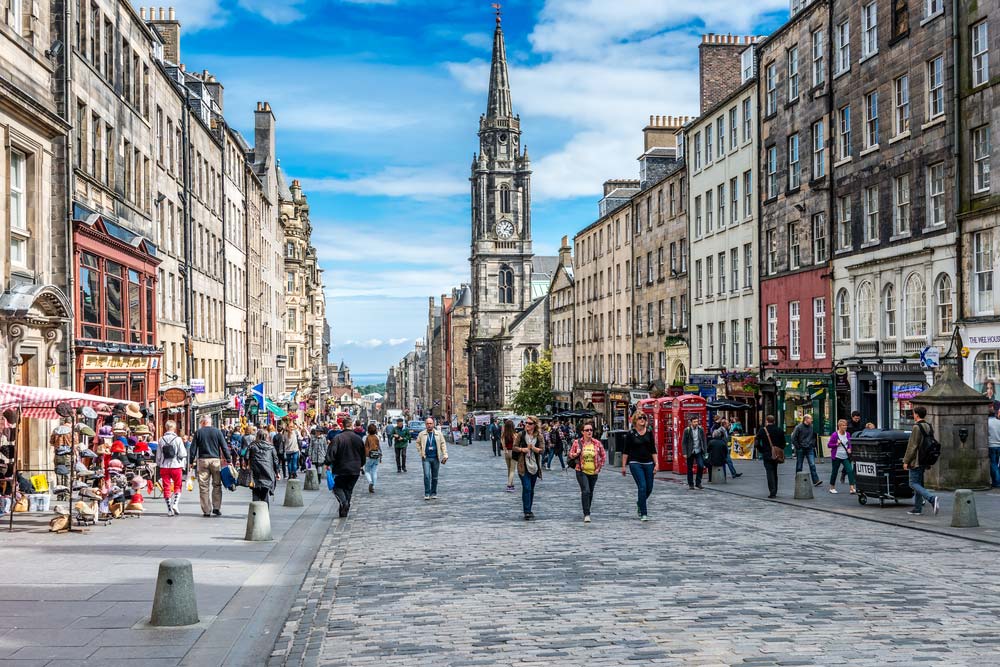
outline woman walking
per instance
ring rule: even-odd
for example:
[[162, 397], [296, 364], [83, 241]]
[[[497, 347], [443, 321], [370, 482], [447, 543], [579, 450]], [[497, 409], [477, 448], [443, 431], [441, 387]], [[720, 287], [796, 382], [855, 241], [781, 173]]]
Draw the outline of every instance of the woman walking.
[[277, 453], [271, 442], [271, 438], [265, 430], [259, 430], [247, 450], [247, 456], [254, 484], [252, 490], [252, 498], [256, 501], [263, 501], [269, 503], [270, 497], [274, 492], [280, 464]]
[[828, 444], [831, 456], [832, 464], [829, 492], [833, 494], [839, 493], [835, 487], [838, 471], [841, 466], [846, 470], [850, 486], [850, 494], [856, 494], [856, 482], [854, 469], [850, 457], [852, 449], [851, 440], [851, 435], [847, 430], [848, 423], [846, 419], [839, 419], [837, 429], [830, 437]]
[[365, 456], [364, 473], [369, 485], [368, 489], [370, 493], [374, 493], [377, 480], [377, 469], [382, 457], [382, 453], [376, 425], [373, 423], [368, 425], [367, 434], [364, 442], [365, 448]]
[[638, 410], [632, 417], [632, 429], [626, 434], [621, 472], [624, 477], [627, 469], [631, 474], [637, 486], [638, 499], [637, 504], [637, 512], [641, 521], [648, 521], [647, 501], [653, 490], [654, 475], [656, 471], [656, 450], [652, 431], [648, 429], [648, 417]]
[[286, 435], [285, 454], [288, 477], [295, 480], [298, 476], [298, 468], [300, 448], [299, 441], [299, 431], [290, 424], [286, 431]]
[[569, 458], [576, 472], [577, 479], [581, 492], [581, 500], [584, 518], [584, 523], [591, 523], [591, 507], [598, 474], [607, 461], [607, 453], [601, 442], [593, 437], [594, 431], [593, 422], [587, 421], [583, 425], [581, 438], [573, 442], [569, 454]]
[[535, 486], [542, 477], [542, 466], [541, 455], [543, 451], [543, 438], [539, 428], [539, 420], [535, 417], [529, 417], [525, 420], [523, 436], [516, 438], [513, 451], [516, 458], [517, 471], [522, 485], [522, 503], [525, 521], [529, 521], [535, 519], [532, 508]]
[[500, 438], [501, 446], [507, 469], [507, 481], [506, 492], [514, 492], [514, 486], [513, 482], [517, 467], [516, 462], [513, 458], [513, 449], [517, 440], [517, 436], [513, 421], [509, 419], [504, 420]]

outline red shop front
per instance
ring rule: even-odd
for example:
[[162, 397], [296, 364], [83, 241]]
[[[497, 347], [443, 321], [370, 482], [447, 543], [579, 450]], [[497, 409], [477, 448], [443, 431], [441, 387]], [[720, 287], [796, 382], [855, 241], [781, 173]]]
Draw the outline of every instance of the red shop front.
[[133, 401], [148, 409], [151, 420], [157, 413], [161, 352], [156, 343], [156, 270], [160, 261], [155, 255], [155, 247], [144, 238], [96, 214], [89, 214], [85, 220], [74, 221], [74, 249], [77, 293], [75, 333], [77, 388], [83, 392]]

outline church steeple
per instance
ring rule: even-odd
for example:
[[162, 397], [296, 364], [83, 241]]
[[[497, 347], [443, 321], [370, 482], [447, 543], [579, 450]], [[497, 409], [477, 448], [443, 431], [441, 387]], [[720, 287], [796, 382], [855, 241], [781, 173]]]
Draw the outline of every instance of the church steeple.
[[493, 5], [497, 10], [496, 25], [493, 43], [491, 71], [489, 85], [487, 113], [487, 118], [508, 118], [513, 116], [504, 38], [501, 23], [500, 9], [498, 5]]

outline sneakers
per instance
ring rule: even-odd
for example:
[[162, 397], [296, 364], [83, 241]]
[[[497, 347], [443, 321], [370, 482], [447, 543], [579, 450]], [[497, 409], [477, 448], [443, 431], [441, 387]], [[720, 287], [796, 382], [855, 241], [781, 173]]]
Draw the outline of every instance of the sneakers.
[[933, 512], [936, 516], [939, 512], [939, 497], [935, 496], [932, 504], [933, 508]]
[[435, 494], [431, 494], [430, 497], [431, 500], [435, 500], [437, 499], [437, 495]]
[[530, 513], [524, 513], [524, 520], [526, 521], [530, 521]]
[[834, 487], [830, 487], [829, 489], [829, 493], [833, 494], [837, 494], [838, 492]]
[[704, 488], [703, 486], [699, 484], [698, 486], [697, 484], [695, 488], [698, 490], [704, 490]]
[[819, 487], [822, 486], [822, 482], [821, 480], [817, 480], [814, 484], [815, 487]]
[[647, 515], [641, 515], [640, 520], [642, 522], [646, 522], [649, 520]]
[[425, 495], [424, 498], [425, 501], [429, 501], [431, 497], [429, 496], [431, 495]]
[[591, 523], [591, 519], [590, 515], [585, 515], [583, 519], [583, 522], [586, 523]]
[[688, 488], [688, 490], [693, 490], [696, 488], [692, 485], [691, 484]]
[[505, 492], [514, 492], [514, 490], [515, 490], [513, 485], [508, 485], [505, 490], [507, 491]]
[[908, 510], [907, 514], [912, 515], [921, 515], [922, 511], [915, 509], [913, 509], [909, 511]]

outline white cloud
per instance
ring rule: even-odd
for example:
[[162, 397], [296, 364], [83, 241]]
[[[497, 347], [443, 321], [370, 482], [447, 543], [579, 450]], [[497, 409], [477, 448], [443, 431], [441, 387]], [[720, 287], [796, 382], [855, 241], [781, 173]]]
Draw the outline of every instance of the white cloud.
[[398, 346], [407, 343], [411, 339], [403, 337], [405, 338], [391, 338], [388, 342], [390, 346]]
[[343, 178], [301, 179], [305, 190], [347, 193], [362, 196], [408, 197], [420, 200], [425, 200], [466, 194], [469, 189], [468, 181], [436, 167], [427, 168], [405, 167], [388, 167], [379, 172], [366, 176]]
[[486, 32], [476, 32], [462, 35], [461, 40], [463, 42], [469, 46], [479, 49], [490, 50], [492, 46], [492, 39]]
[[[225, 23], [228, 18], [228, 12], [221, 7], [220, 0], [171, 0], [169, 5], [174, 7], [176, 19], [181, 23], [182, 31], [182, 56], [183, 54], [183, 35], [188, 32], [195, 32], [202, 29], [219, 27]], [[133, 6], [137, 9], [149, 6], [153, 3], [133, 2]], [[167, 2], [155, 5], [156, 11]]]

